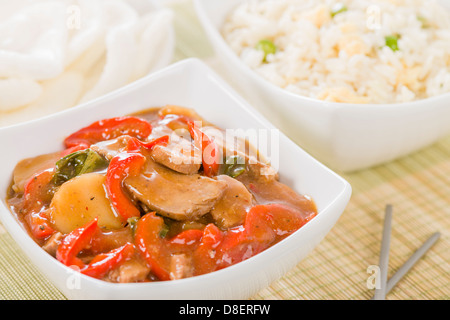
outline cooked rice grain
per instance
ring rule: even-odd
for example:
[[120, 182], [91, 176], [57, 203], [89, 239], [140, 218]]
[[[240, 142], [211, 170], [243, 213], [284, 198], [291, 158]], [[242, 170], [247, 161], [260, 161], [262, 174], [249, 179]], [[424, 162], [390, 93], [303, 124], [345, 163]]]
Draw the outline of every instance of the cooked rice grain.
[[[222, 33], [227, 42], [246, 64], [272, 83], [293, 93], [326, 101], [356, 103], [395, 103], [417, 100], [450, 92], [450, 11], [434, 0], [334, 0], [249, 0], [238, 6], [231, 14], [223, 26]], [[264, 62], [264, 53], [254, 47], [261, 39], [269, 39], [277, 46], [277, 53], [268, 55]], [[385, 43], [388, 36], [397, 37], [398, 50], [394, 50]], [[335, 5], [343, 5], [345, 9], [333, 15]]]

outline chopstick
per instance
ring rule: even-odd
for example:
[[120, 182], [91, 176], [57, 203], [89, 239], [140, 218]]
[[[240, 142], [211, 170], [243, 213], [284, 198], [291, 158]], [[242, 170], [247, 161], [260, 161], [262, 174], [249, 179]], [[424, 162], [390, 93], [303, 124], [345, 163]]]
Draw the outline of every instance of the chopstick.
[[379, 275], [380, 277], [380, 289], [375, 289], [375, 293], [372, 300], [384, 300], [387, 293], [389, 293], [392, 289], [402, 278], [428, 251], [436, 242], [440, 238], [440, 233], [436, 232], [429, 237], [422, 245], [419, 249], [417, 249], [414, 253], [395, 273], [388, 281], [387, 276], [389, 254], [390, 236], [391, 232], [392, 210], [392, 205], [386, 205], [383, 234], [379, 263], [380, 271]]
[[387, 277], [389, 257], [389, 251], [391, 230], [392, 212], [392, 205], [387, 204], [385, 211], [384, 228], [383, 233], [381, 249], [379, 261], [380, 273], [379, 272], [380, 280], [380, 289], [375, 289], [374, 300], [384, 300], [386, 295], [387, 289]]
[[436, 232], [426, 240], [419, 249], [417, 249], [414, 253], [396, 272], [388, 281], [386, 287], [386, 295], [401, 279], [415, 264], [423, 256], [424, 256], [440, 237], [440, 233]]

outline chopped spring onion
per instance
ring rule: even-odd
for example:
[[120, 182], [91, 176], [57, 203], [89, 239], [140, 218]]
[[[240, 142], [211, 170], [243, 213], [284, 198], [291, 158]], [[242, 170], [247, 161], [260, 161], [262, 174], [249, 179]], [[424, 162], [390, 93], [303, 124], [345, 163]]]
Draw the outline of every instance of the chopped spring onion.
[[165, 238], [167, 235], [169, 231], [169, 227], [168, 225], [164, 223], [161, 230], [160, 230], [159, 234], [160, 238]]
[[258, 50], [260, 50], [264, 52], [264, 57], [263, 61], [266, 62], [266, 59], [269, 54], [275, 54], [277, 50], [277, 48], [273, 42], [267, 39], [262, 39], [264, 40], [260, 40], [255, 47]]
[[336, 3], [331, 9], [330, 13], [331, 15], [331, 17], [333, 17], [340, 13], [347, 11], [348, 9], [344, 4], [340, 3]]
[[399, 50], [398, 43], [399, 36], [395, 35], [385, 36], [385, 42], [386, 46], [388, 46], [394, 52]]
[[421, 16], [417, 16], [417, 19], [420, 23], [421, 21], [421, 26], [424, 30], [425, 29], [430, 27], [430, 23], [429, 22], [425, 17]]
[[128, 223], [131, 229], [133, 236], [134, 236], [136, 230], [137, 224], [140, 218], [141, 217], [132, 217], [127, 219], [127, 223]]
[[223, 174], [225, 174], [231, 177], [235, 178], [242, 174], [245, 170], [246, 169], [245, 164], [245, 160], [241, 157], [237, 155], [232, 156], [228, 157], [224, 165], [223, 166]]

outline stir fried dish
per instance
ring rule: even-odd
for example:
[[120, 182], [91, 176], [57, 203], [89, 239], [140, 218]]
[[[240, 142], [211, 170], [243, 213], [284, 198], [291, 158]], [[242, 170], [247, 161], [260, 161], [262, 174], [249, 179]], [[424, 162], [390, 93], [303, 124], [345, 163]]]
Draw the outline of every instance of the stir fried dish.
[[7, 197], [8, 205], [37, 244], [62, 263], [88, 276], [111, 282], [141, 282], [173, 280], [200, 275], [222, 269], [254, 256], [282, 240], [300, 228], [318, 213], [313, 200], [297, 193], [281, 182], [275, 169], [260, 158], [258, 152], [244, 139], [234, 137], [230, 140], [223, 130], [207, 122], [191, 109], [171, 105], [160, 108], [153, 108], [132, 115], [100, 120], [67, 136], [61, 151], [22, 160], [16, 165]]

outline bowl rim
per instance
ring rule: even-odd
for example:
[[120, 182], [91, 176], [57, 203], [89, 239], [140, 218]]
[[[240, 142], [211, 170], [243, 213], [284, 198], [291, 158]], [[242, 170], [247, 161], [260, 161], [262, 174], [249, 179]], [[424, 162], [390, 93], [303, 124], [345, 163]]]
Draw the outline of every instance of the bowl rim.
[[415, 107], [424, 107], [428, 104], [434, 103], [435, 101], [446, 100], [450, 101], [450, 92], [432, 96], [407, 102], [379, 103], [359, 103], [335, 102], [322, 100], [315, 98], [309, 97], [291, 92], [278, 86], [261, 76], [242, 61], [239, 57], [229, 46], [220, 32], [219, 29], [214, 26], [203, 4], [206, 1], [215, 1], [213, 0], [193, 0], [197, 15], [206, 32], [215, 43], [221, 46], [221, 48], [237, 67], [243, 71], [255, 81], [278, 94], [283, 95], [292, 99], [296, 99], [302, 101], [307, 101], [314, 104], [320, 105], [323, 107], [334, 109], [346, 107], [349, 108], [356, 108], [360, 109], [365, 108], [375, 108], [380, 109], [384, 108], [391, 109], [397, 109]]
[[[233, 270], [243, 270], [247, 271], [261, 262], [267, 261], [271, 255], [280, 255], [272, 252], [276, 250], [281, 252], [283, 248], [287, 248], [297, 242], [297, 238], [302, 237], [305, 232], [319, 224], [330, 216], [335, 206], [340, 205], [344, 206], [337, 216], [338, 217], [342, 214], [350, 198], [352, 189], [350, 184], [338, 174], [310, 155], [281, 132], [279, 137], [285, 139], [289, 144], [288, 148], [295, 147], [302, 151], [308, 162], [317, 165], [329, 176], [338, 181], [341, 185], [331, 201], [319, 212], [317, 216], [291, 235], [260, 253], [232, 266], [206, 274], [184, 279], [143, 283], [111, 283], [81, 274], [78, 275], [87, 282], [100, 287], [113, 289], [122, 288], [153, 288], [164, 287], [175, 288], [187, 283], [206, 283], [211, 280], [221, 281], [221, 275], [234, 275]], [[37, 125], [41, 122], [54, 121], [60, 117], [74, 113], [81, 113], [86, 110], [104, 100], [112, 100], [143, 85], [157, 81], [159, 77], [169, 74], [171, 70], [195, 68], [202, 68], [201, 72], [214, 80], [218, 87], [233, 98], [239, 106], [248, 112], [248, 116], [255, 119], [263, 126], [267, 128], [276, 128], [270, 121], [265, 118], [202, 61], [196, 58], [189, 58], [175, 63], [167, 67], [157, 71], [141, 79], [107, 94], [69, 109], [63, 110], [46, 116], [9, 126], [0, 128], [0, 135], [32, 125]], [[4, 200], [0, 204], [0, 220], [9, 234], [23, 251], [25, 256], [33, 255], [37, 259], [43, 259], [42, 264], [51, 264], [63, 271], [75, 272], [69, 267], [64, 265], [43, 250], [30, 236], [12, 212], [8, 208]], [[29, 248], [36, 249], [36, 252], [30, 252]], [[42, 272], [43, 276], [48, 278], [46, 273]]]

